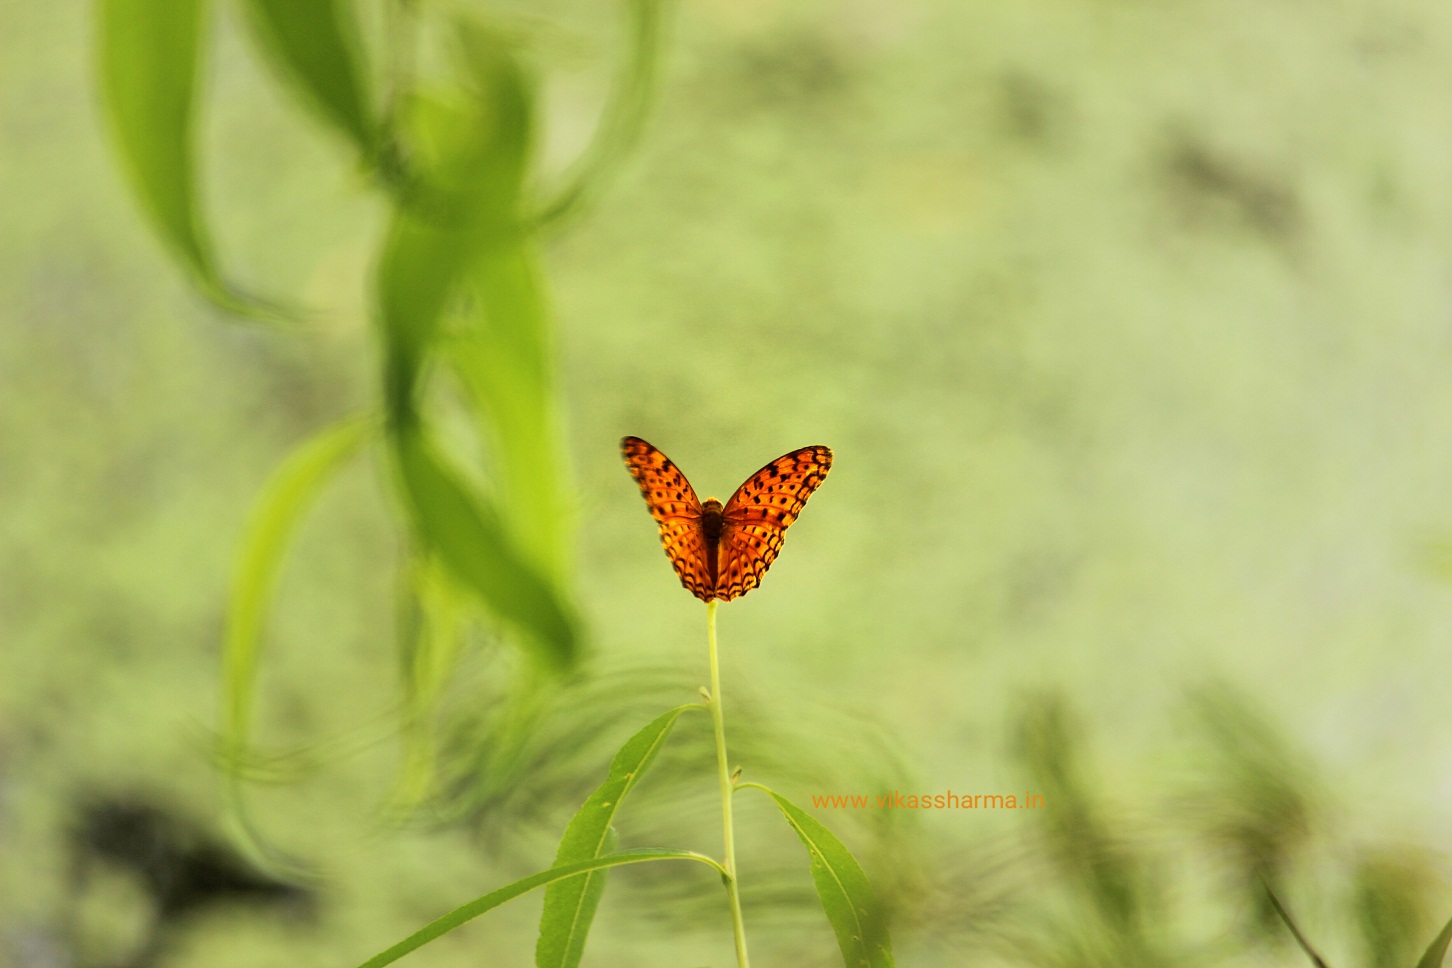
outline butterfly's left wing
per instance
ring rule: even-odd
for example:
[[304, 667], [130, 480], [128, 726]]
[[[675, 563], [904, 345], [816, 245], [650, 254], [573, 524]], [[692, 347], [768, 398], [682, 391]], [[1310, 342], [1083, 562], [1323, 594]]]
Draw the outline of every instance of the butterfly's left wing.
[[652, 516], [658, 523], [663, 547], [684, 587], [703, 600], [710, 601], [712, 594], [705, 539], [701, 527], [702, 507], [694, 490], [680, 470], [656, 447], [637, 437], [625, 437], [621, 442], [622, 455], [628, 469], [638, 484]]
[[776, 459], [748, 478], [729, 500], [723, 511], [724, 526], [721, 538], [720, 563], [715, 595], [722, 600], [731, 600], [756, 587], [782, 547], [785, 531], [795, 520], [809, 497], [825, 478], [832, 464], [832, 453], [826, 446], [813, 446], [799, 449]]

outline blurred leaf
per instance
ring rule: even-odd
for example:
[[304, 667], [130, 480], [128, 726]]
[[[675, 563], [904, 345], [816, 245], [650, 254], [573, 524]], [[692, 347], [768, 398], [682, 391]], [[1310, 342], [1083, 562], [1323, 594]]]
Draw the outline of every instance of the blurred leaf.
[[1452, 943], [1452, 920], [1449, 921], [1429, 947], [1415, 968], [1441, 968], [1445, 960], [1447, 952]]
[[484, 213], [496, 216], [506, 224], [518, 224], [522, 213], [520, 203], [533, 147], [536, 82], [519, 61], [504, 38], [477, 23], [463, 19], [457, 23], [457, 48], [486, 124], [474, 137], [474, 151], [460, 152], [456, 157], [465, 162], [477, 151], [476, 166], [463, 174], [469, 178], [469, 194], [484, 200]]
[[487, 431], [493, 445], [500, 494], [510, 509], [516, 537], [540, 567], [557, 576], [563, 572], [570, 528], [570, 512], [561, 442], [559, 407], [553, 388], [550, 327], [534, 248], [523, 241], [515, 245], [491, 248], [481, 258], [472, 278], [482, 316], [450, 347], [449, 356], [477, 408], [487, 419]]
[[740, 786], [759, 789], [771, 796], [810, 854], [812, 877], [824, 909], [835, 932], [846, 968], [890, 968], [894, 965], [888, 930], [865, 873], [846, 847], [823, 825], [769, 788], [753, 783], [745, 783]]
[[[378, 271], [379, 312], [387, 350], [386, 399], [393, 419], [411, 419], [417, 377], [451, 300], [458, 295], [461, 282], [486, 248], [519, 244], [516, 228], [519, 196], [529, 148], [533, 85], [504, 47], [479, 29], [461, 27], [459, 49], [470, 84], [466, 90], [416, 95], [410, 106], [407, 125], [424, 193], [417, 204], [398, 210], [384, 245]], [[500, 320], [498, 326], [519, 325], [512, 317]]]
[[[563, 509], [559, 461], [553, 455], [558, 439], [545, 376], [545, 322], [538, 280], [525, 263], [518, 213], [531, 140], [534, 85], [505, 45], [485, 29], [462, 23], [457, 30], [458, 54], [467, 83], [460, 91], [416, 97], [408, 118], [425, 192], [417, 205], [397, 214], [379, 265], [378, 295], [386, 348], [385, 396], [415, 523], [424, 546], [437, 550], [441, 561], [490, 608], [534, 633], [552, 664], [568, 664], [575, 651], [573, 630], [552, 581], [559, 577]], [[496, 506], [465, 490], [423, 443], [416, 389], [451, 304], [470, 294], [476, 298], [459, 317], [480, 340], [470, 366], [478, 422], [497, 444], [501, 502]], [[493, 385], [481, 391], [480, 374]]]
[[349, 419], [326, 430], [299, 447], [272, 475], [257, 501], [243, 535], [232, 578], [223, 654], [223, 737], [231, 768], [240, 768], [251, 730], [252, 707], [267, 611], [286, 548], [300, 520], [319, 490], [377, 431], [377, 419], [369, 416]]
[[140, 204], [169, 248], [185, 267], [204, 294], [229, 311], [264, 318], [278, 318], [279, 310], [243, 295], [221, 277], [199, 204], [194, 155], [196, 91], [201, 68], [209, 7], [206, 0], [99, 0], [98, 51], [102, 99], [122, 165]]
[[370, 102], [367, 66], [350, 0], [243, 0], [260, 44], [303, 98], [316, 108], [324, 119], [347, 136], [366, 159], [374, 160], [379, 146], [379, 127]]
[[425, 439], [419, 425], [409, 424], [392, 429], [393, 446], [405, 498], [416, 533], [427, 551], [436, 555], [454, 577], [494, 612], [519, 626], [539, 657], [548, 665], [560, 669], [571, 664], [578, 654], [578, 639], [573, 619], [551, 585], [538, 575], [512, 544], [491, 502], [468, 490]]
[[1411, 962], [1431, 921], [1429, 899], [1437, 879], [1425, 853], [1415, 850], [1384, 848], [1367, 848], [1360, 852], [1355, 873], [1354, 904], [1365, 947], [1365, 964], [1374, 968], [1401, 968]]
[[1277, 916], [1260, 887], [1263, 882], [1277, 888], [1299, 852], [1307, 847], [1316, 822], [1320, 788], [1308, 766], [1309, 756], [1294, 749], [1275, 724], [1244, 696], [1224, 684], [1200, 688], [1192, 696], [1191, 709], [1195, 713], [1208, 756], [1199, 790], [1184, 799], [1180, 812], [1189, 819], [1214, 852], [1229, 859], [1242, 894], [1253, 907], [1253, 928], [1262, 933], [1278, 933]]
[[[591, 795], [570, 822], [562, 838], [554, 862], [555, 867], [594, 858], [613, 849], [613, 823], [623, 801], [655, 759], [678, 717], [687, 710], [704, 708], [690, 703], [662, 714], [628, 740], [611, 762], [608, 779]], [[535, 959], [537, 968], [574, 968], [579, 964], [594, 914], [605, 887], [605, 874], [588, 873], [553, 885], [546, 892]]]
[[536, 83], [503, 38], [487, 28], [462, 18], [455, 25], [453, 52], [457, 82], [414, 92], [402, 107], [400, 125], [419, 184], [411, 205], [415, 212], [443, 227], [474, 234], [474, 244], [510, 240], [522, 223], [521, 202], [533, 148]]
[[414, 421], [415, 392], [421, 369], [458, 278], [472, 255], [468, 237], [433, 224], [408, 211], [398, 211], [385, 241], [378, 269], [377, 295], [385, 349], [385, 402], [391, 421], [410, 422]]
[[658, 848], [639, 848], [620, 852], [548, 870], [529, 876], [474, 900], [441, 917], [407, 938], [361, 964], [358, 968], [381, 968], [486, 912], [534, 889], [577, 874], [619, 866], [661, 860], [689, 860], [708, 865], [718, 872], [725, 873], [716, 861], [704, 855], [690, 851]]
[[401, 674], [404, 686], [401, 731], [404, 746], [399, 780], [393, 799], [394, 809], [405, 810], [418, 806], [427, 795], [435, 777], [436, 742], [433, 724], [438, 699], [458, 660], [470, 611], [466, 606], [467, 597], [436, 561], [420, 558], [411, 565], [405, 583], [405, 601], [400, 609], [412, 619], [400, 638]]
[[1048, 695], [1039, 697], [1023, 715], [1018, 728], [1018, 751], [1026, 764], [1033, 788], [1044, 792], [1047, 809], [1039, 813], [1048, 825], [1049, 847], [1055, 861], [1093, 905], [1099, 916], [1112, 928], [1122, 947], [1133, 952], [1142, 949], [1143, 893], [1134, 858], [1113, 838], [1085, 781], [1077, 737], [1081, 734], [1060, 697]]
[[625, 0], [629, 16], [628, 47], [619, 76], [613, 86], [591, 142], [568, 174], [565, 185], [542, 208], [538, 219], [543, 223], [556, 222], [573, 215], [599, 193], [608, 177], [618, 168], [624, 156], [638, 141], [654, 98], [659, 71], [664, 0]]
[[303, 444], [273, 473], [257, 501], [246, 526], [232, 576], [223, 652], [222, 687], [222, 766], [228, 777], [229, 820], [239, 841], [258, 863], [275, 869], [299, 872], [297, 865], [268, 848], [249, 822], [242, 791], [242, 778], [252, 755], [249, 751], [257, 673], [264, 644], [263, 630], [269, 605], [287, 546], [317, 492], [377, 431], [377, 418], [368, 416], [342, 421]]

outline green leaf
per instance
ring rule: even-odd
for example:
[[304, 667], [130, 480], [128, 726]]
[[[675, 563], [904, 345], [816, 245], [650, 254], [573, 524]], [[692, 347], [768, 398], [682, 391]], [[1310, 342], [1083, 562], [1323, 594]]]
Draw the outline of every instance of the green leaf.
[[347, 136], [365, 158], [374, 159], [377, 150], [379, 126], [370, 103], [368, 76], [359, 30], [348, 0], [243, 0], [259, 43], [305, 100], [318, 111], [325, 120]]
[[744, 783], [740, 786], [759, 789], [771, 796], [810, 854], [812, 877], [827, 916], [836, 934], [846, 968], [892, 968], [894, 964], [887, 928], [866, 876], [859, 864], [847, 849], [827, 828], [777, 793], [759, 784]]
[[315, 436], [293, 452], [269, 479], [255, 505], [245, 529], [232, 577], [224, 640], [222, 732], [229, 761], [244, 754], [251, 730], [253, 701], [267, 612], [285, 551], [301, 519], [322, 485], [378, 431], [378, 419], [367, 415], [343, 421]]
[[477, 297], [469, 329], [451, 342], [447, 354], [478, 412], [485, 418], [483, 430], [492, 447], [499, 493], [510, 510], [510, 522], [517, 540], [541, 568], [558, 579], [565, 571], [571, 526], [571, 508], [566, 486], [559, 402], [555, 394], [549, 320], [534, 245], [523, 240], [515, 244], [493, 247], [484, 253], [471, 277]]
[[462, 19], [456, 25], [454, 51], [457, 83], [416, 92], [406, 101], [399, 125], [409, 147], [411, 170], [418, 180], [411, 207], [436, 223], [475, 233], [478, 241], [512, 233], [522, 224], [521, 201], [534, 143], [536, 81], [515, 56], [508, 41], [486, 28]]
[[103, 105], [123, 169], [142, 208], [165, 243], [208, 297], [227, 310], [263, 318], [278, 318], [279, 310], [242, 295], [222, 278], [200, 209], [194, 159], [196, 94], [204, 53], [208, 8], [207, 0], [98, 0], [98, 66]]
[[252, 757], [249, 750], [257, 676], [263, 649], [266, 617], [286, 549], [303, 516], [321, 487], [378, 432], [377, 417], [365, 416], [343, 421], [315, 436], [293, 452], [271, 476], [256, 503], [245, 529], [232, 575], [223, 649], [221, 723], [222, 767], [227, 777], [226, 792], [230, 824], [240, 844], [263, 866], [300, 875], [298, 865], [267, 847], [248, 818], [241, 779]]
[[401, 708], [402, 763], [390, 807], [403, 814], [422, 803], [435, 777], [436, 741], [432, 723], [440, 695], [458, 662], [472, 610], [472, 600], [435, 560], [415, 556], [401, 589], [400, 611], [409, 617], [402, 625], [399, 643], [403, 697]]
[[[613, 850], [614, 821], [621, 804], [657, 756], [677, 718], [687, 710], [704, 708], [693, 703], [663, 713], [631, 738], [613, 758], [608, 778], [590, 797], [571, 820], [563, 836], [554, 863], [557, 867], [601, 856]], [[574, 968], [579, 964], [593, 917], [605, 886], [605, 873], [589, 873], [553, 884], [546, 892], [535, 959], [537, 968]]]
[[1452, 921], [1449, 921], [1431, 945], [1418, 963], [1416, 968], [1442, 968], [1449, 946], [1452, 946]]
[[560, 867], [556, 867], [522, 879], [470, 902], [441, 917], [407, 938], [361, 964], [358, 968], [381, 968], [480, 915], [536, 888], [582, 873], [630, 864], [662, 860], [689, 860], [704, 864], [724, 875], [724, 869], [711, 857], [691, 851], [654, 848], [645, 848], [624, 851]]
[[[419, 373], [439, 331], [445, 312], [487, 250], [517, 246], [519, 197], [529, 154], [534, 93], [532, 82], [503, 46], [478, 29], [461, 28], [460, 57], [470, 84], [456, 91], [424, 93], [411, 100], [406, 122], [422, 188], [420, 198], [397, 212], [385, 242], [377, 279], [379, 314], [387, 351], [385, 391], [389, 414], [395, 419], [411, 419]], [[518, 325], [513, 318], [500, 325]]]
[[539, 576], [509, 539], [496, 510], [482, 495], [471, 492], [445, 464], [416, 423], [392, 426], [390, 434], [407, 505], [416, 533], [427, 551], [435, 555], [461, 585], [497, 614], [521, 628], [547, 664], [560, 669], [573, 663], [578, 651], [577, 633], [572, 616], [549, 583]]
[[472, 254], [471, 240], [407, 211], [398, 211], [385, 241], [378, 269], [377, 294], [385, 351], [385, 402], [391, 421], [405, 423], [414, 420], [415, 391], [426, 356], [437, 333], [448, 301]]

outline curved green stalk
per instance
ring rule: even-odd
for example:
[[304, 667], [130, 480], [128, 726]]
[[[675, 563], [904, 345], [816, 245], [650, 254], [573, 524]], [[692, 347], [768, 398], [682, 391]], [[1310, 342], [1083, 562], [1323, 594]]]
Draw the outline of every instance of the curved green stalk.
[[709, 708], [713, 719], [722, 805], [725, 872], [723, 878], [731, 907], [738, 968], [749, 968], [744, 925], [740, 900], [738, 879], [734, 848], [734, 829], [732, 807], [733, 786], [728, 765], [720, 682], [716, 632], [716, 616], [718, 601], [712, 600], [707, 603], [707, 632], [711, 683]]

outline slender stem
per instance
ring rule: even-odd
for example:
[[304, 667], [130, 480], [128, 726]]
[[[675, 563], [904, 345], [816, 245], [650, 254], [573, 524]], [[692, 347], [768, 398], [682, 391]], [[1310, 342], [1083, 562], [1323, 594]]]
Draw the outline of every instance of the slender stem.
[[709, 708], [713, 719], [722, 804], [725, 876], [723, 877], [731, 909], [737, 958], [739, 968], [749, 968], [744, 923], [741, 907], [734, 847], [734, 830], [732, 808], [733, 786], [728, 765], [716, 635], [716, 616], [718, 601], [712, 600], [707, 603], [707, 625], [711, 683]]

